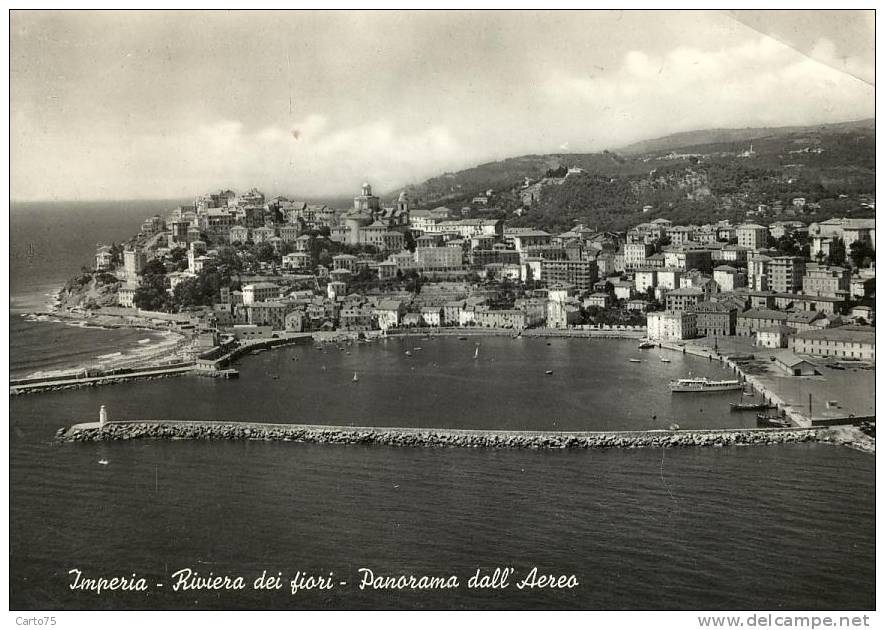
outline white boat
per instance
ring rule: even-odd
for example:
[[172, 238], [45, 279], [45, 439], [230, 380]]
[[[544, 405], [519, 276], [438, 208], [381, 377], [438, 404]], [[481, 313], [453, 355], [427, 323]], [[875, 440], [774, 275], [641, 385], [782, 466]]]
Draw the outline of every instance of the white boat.
[[647, 340], [641, 340], [641, 341], [638, 346], [639, 349], [647, 349], [654, 348], [655, 344]]
[[699, 378], [682, 378], [670, 381], [669, 386], [671, 392], [712, 392], [719, 391], [738, 390], [743, 388], [742, 383], [738, 380], [725, 380], [717, 381], [711, 380], [705, 377]]
[[352, 380], [352, 382], [357, 382], [359, 381], [358, 374], [355, 372], [354, 372]]
[[661, 362], [666, 363], [670, 363], [671, 361], [671, 360], [662, 356], [660, 357], [659, 357]]
[[412, 355], [411, 351], [407, 351], [409, 350], [405, 351], [405, 355], [409, 357], [413, 356]]
[[103, 465], [108, 465], [109, 463], [109, 461], [105, 459], [100, 459], [102, 460], [98, 460], [98, 464]]
[[479, 353], [479, 345], [477, 344], [473, 358], [476, 359], [478, 359]]
[[638, 363], [642, 361], [639, 359], [632, 358], [628, 359], [628, 361], [634, 363]]

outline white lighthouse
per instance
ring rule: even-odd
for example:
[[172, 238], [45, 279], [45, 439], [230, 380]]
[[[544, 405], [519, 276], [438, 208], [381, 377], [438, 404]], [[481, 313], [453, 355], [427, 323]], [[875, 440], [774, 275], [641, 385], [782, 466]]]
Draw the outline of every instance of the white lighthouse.
[[99, 428], [103, 428], [108, 421], [108, 416], [107, 411], [105, 405], [101, 405], [99, 415]]

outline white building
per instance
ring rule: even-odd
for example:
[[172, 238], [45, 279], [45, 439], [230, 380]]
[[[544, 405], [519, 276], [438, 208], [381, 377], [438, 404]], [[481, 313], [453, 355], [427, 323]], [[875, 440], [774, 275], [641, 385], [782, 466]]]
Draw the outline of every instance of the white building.
[[674, 290], [680, 288], [681, 284], [680, 284], [682, 273], [680, 270], [671, 268], [657, 270], [657, 286], [669, 290]]
[[282, 257], [282, 265], [285, 270], [290, 271], [307, 270], [310, 265], [310, 255], [303, 252], [293, 252]]
[[347, 286], [345, 282], [334, 280], [327, 283], [327, 298], [334, 300], [336, 297], [345, 295]]
[[243, 294], [243, 304], [248, 306], [257, 302], [263, 302], [273, 300], [279, 297], [280, 291], [279, 286], [273, 283], [257, 283], [244, 286], [242, 290]]
[[633, 270], [642, 267], [646, 264], [646, 258], [654, 253], [654, 249], [652, 245], [644, 243], [626, 243], [624, 246], [624, 262], [626, 270]]
[[131, 283], [127, 283], [119, 288], [118, 293], [118, 303], [121, 307], [128, 308], [134, 308], [134, 297], [137, 286]]
[[657, 286], [657, 270], [637, 270], [634, 275], [635, 288], [637, 293], [644, 294], [649, 288], [653, 288]]
[[713, 279], [722, 292], [730, 292], [742, 287], [746, 286], [746, 275], [736, 268], [728, 265], [721, 265], [713, 269]]
[[134, 249], [126, 249], [124, 252], [124, 267], [127, 280], [131, 281], [135, 281], [143, 269], [146, 263], [146, 258], [145, 254], [142, 250]]
[[112, 265], [112, 255], [108, 246], [103, 246], [98, 248], [95, 257], [95, 267], [96, 271], [106, 271], [110, 269]]
[[697, 336], [697, 314], [688, 312], [661, 311], [647, 314], [647, 335], [650, 340], [659, 341], [668, 341], [690, 339]]
[[754, 251], [765, 247], [767, 243], [768, 232], [768, 228], [764, 226], [756, 224], [742, 224], [736, 229], [736, 234], [739, 246], [746, 247]]
[[383, 331], [399, 326], [403, 315], [405, 311], [403, 303], [398, 300], [385, 300], [380, 302], [373, 312], [377, 316], [379, 328]]

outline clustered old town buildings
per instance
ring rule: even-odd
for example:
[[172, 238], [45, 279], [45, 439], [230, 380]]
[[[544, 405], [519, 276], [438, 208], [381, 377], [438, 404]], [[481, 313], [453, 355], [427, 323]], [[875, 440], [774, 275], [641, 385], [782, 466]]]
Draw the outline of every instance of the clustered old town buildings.
[[[381, 331], [413, 327], [558, 328], [617, 326], [618, 321], [646, 326], [649, 340], [676, 341], [700, 337], [748, 336], [763, 347], [790, 348], [802, 354], [874, 360], [873, 310], [867, 303], [874, 288], [875, 263], [861, 269], [845, 254], [839, 265], [829, 264], [838, 248], [847, 253], [855, 242], [875, 247], [874, 219], [832, 219], [807, 226], [798, 221], [782, 221], [766, 226], [755, 224], [674, 225], [664, 217], [635, 226], [624, 234], [598, 232], [582, 225], [557, 235], [531, 228], [509, 228], [499, 219], [466, 218], [447, 208], [414, 210], [404, 192], [391, 207], [383, 204], [366, 182], [348, 212], [282, 197], [267, 199], [255, 189], [239, 195], [229, 190], [198, 197], [193, 204], [145, 220], [139, 238], [123, 252], [118, 298], [120, 306], [134, 309], [144, 267], [152, 258], [166, 263], [186, 250], [187, 270], [166, 272], [167, 291], [216, 263], [221, 248], [232, 248], [242, 259], [245, 246], [267, 245], [275, 256], [238, 272], [239, 286], [222, 287], [217, 302], [193, 313], [202, 328], [241, 340], [312, 330]], [[772, 247], [774, 240], [796, 234], [809, 244], [809, 256], [783, 255]], [[95, 256], [95, 270], [114, 271], [111, 248], [100, 247]], [[403, 279], [420, 277], [424, 283], [408, 288]], [[336, 252], [320, 260], [317, 250]]]

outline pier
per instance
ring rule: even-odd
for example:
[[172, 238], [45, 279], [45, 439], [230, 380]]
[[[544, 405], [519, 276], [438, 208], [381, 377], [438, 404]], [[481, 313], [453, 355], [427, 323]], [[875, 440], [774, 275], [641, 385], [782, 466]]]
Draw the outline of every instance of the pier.
[[311, 342], [313, 338], [312, 333], [295, 333], [274, 338], [246, 341], [239, 344], [225, 353], [213, 358], [198, 358], [192, 361], [163, 365], [155, 365], [138, 368], [122, 368], [100, 372], [93, 370], [83, 370], [53, 377], [45, 377], [14, 379], [10, 380], [10, 395], [16, 395], [113, 384], [134, 380], [163, 378], [189, 374], [226, 379], [238, 378], [239, 372], [229, 366], [238, 359], [256, 350]]
[[10, 395], [14, 395], [104, 385], [124, 382], [130, 380], [163, 378], [176, 376], [194, 371], [194, 363], [164, 367], [159, 366], [138, 370], [120, 370], [92, 376], [63, 376], [54, 378], [20, 379], [10, 381]]
[[[735, 374], [746, 386], [761, 397], [763, 401], [775, 408], [796, 427], [836, 426], [876, 421], [871, 409], [866, 411], [858, 409], [861, 405], [849, 405], [847, 409], [829, 409], [826, 404], [828, 388], [831, 392], [835, 386], [828, 382], [836, 377], [832, 373], [824, 377], [788, 377], [774, 375], [768, 372], [751, 371], [751, 367], [768, 361], [763, 358], [771, 353], [771, 349], [760, 347], [742, 349], [723, 350], [703, 345], [694, 340], [681, 342], [663, 341], [658, 344], [660, 348], [707, 359], [719, 363]], [[792, 380], [796, 383], [814, 383], [803, 388], [810, 393], [814, 391], [815, 404], [813, 408], [805, 403], [805, 393], [802, 394], [802, 402], [798, 402], [794, 393], [791, 401], [788, 388], [782, 384]], [[719, 338], [719, 342], [734, 345], [737, 337]]]

